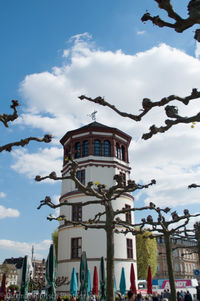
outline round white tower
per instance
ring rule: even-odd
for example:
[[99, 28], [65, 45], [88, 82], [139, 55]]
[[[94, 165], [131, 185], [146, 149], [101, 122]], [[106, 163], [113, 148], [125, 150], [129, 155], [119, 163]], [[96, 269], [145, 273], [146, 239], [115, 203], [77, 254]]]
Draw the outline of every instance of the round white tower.
[[[127, 182], [130, 176], [130, 169], [128, 157], [128, 149], [131, 139], [131, 137], [118, 129], [106, 126], [95, 121], [87, 125], [75, 130], [67, 132], [60, 141], [64, 149], [64, 160], [68, 152], [73, 153], [75, 158], [79, 165], [77, 176], [82, 183], [86, 184], [90, 181], [104, 184], [109, 188], [117, 183], [112, 178], [118, 174], [122, 174], [124, 181]], [[85, 230], [82, 226], [66, 226], [62, 221], [59, 226], [58, 247], [58, 276], [68, 276], [70, 280], [73, 267], [76, 268], [77, 273], [79, 273], [79, 268], [80, 258], [82, 251], [86, 251], [88, 262], [88, 267], [91, 273], [91, 278], [93, 277], [94, 265], [99, 269], [100, 259], [103, 255], [106, 261], [106, 236], [104, 230], [94, 229]], [[85, 195], [76, 188], [74, 182], [70, 180], [63, 180], [60, 202], [64, 202], [67, 199], [70, 203], [74, 202], [74, 206], [61, 206], [60, 215], [65, 215], [68, 220], [76, 221], [87, 220], [94, 217], [96, 213], [103, 210], [100, 205], [91, 205], [82, 207], [77, 203], [82, 203], [94, 199]], [[120, 276], [122, 267], [125, 269], [127, 290], [130, 288], [130, 272], [131, 264], [133, 262], [137, 280], [136, 254], [135, 237], [130, 234], [125, 235], [121, 234], [114, 234], [114, 244], [115, 248], [114, 253], [116, 287], [119, 289]], [[122, 209], [123, 207], [132, 208], [134, 204], [132, 194], [125, 193], [117, 199], [113, 201], [113, 209]], [[70, 162], [63, 160], [63, 166], [62, 175], [65, 176], [69, 175], [71, 166]], [[134, 223], [134, 217], [133, 212], [119, 217], [122, 219]], [[66, 285], [57, 289], [61, 292], [66, 292]]]

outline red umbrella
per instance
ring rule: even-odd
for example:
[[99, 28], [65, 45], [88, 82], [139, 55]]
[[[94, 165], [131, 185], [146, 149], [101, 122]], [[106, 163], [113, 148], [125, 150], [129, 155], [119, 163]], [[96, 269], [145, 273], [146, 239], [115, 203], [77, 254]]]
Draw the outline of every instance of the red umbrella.
[[94, 270], [93, 279], [93, 283], [92, 294], [94, 295], [98, 295], [98, 277], [97, 268], [95, 265]]
[[132, 262], [131, 264], [130, 279], [131, 287], [130, 285], [130, 290], [131, 290], [135, 293], [133, 294], [137, 294], [136, 286], [135, 281], [135, 277], [134, 266]]
[[150, 264], [148, 268], [147, 283], [147, 294], [152, 294], [152, 278], [151, 267]]
[[5, 300], [6, 292], [6, 275], [4, 272], [1, 284], [0, 301], [1, 300]]

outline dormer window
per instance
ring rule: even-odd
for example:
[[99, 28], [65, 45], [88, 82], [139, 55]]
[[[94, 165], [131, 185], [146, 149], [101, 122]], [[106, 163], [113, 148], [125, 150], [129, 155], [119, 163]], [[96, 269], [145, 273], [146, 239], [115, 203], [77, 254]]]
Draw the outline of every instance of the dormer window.
[[95, 139], [94, 142], [94, 155], [97, 156], [101, 156], [102, 155], [101, 146], [101, 141], [97, 139]]
[[104, 156], [110, 157], [111, 155], [111, 146], [110, 141], [106, 140], [105, 140], [103, 144], [103, 152]]

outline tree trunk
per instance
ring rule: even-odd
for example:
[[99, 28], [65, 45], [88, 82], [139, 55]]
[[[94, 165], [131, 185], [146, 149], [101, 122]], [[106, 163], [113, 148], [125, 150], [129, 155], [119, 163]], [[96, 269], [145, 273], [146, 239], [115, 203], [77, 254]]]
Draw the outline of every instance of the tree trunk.
[[106, 295], [106, 299], [107, 301], [111, 301], [115, 300], [114, 289], [114, 236], [113, 221], [114, 217], [113, 216], [113, 211], [112, 206], [110, 203], [106, 209], [106, 229], [107, 249], [107, 276]]
[[166, 251], [166, 255], [168, 271], [170, 287], [171, 291], [171, 301], [177, 301], [177, 297], [176, 290], [174, 274], [173, 269], [172, 252], [171, 244], [170, 240], [170, 236], [166, 234], [164, 234], [165, 243]]

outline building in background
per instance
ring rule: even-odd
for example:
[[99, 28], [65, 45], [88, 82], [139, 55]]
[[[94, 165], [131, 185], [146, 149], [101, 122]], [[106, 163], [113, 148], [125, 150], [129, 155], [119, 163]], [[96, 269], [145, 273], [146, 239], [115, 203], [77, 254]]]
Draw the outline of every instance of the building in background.
[[46, 265], [45, 259], [40, 260], [34, 259], [32, 259], [33, 271], [32, 279], [33, 278], [35, 280], [40, 280], [45, 281], [45, 277]]
[[[69, 175], [71, 167], [71, 163], [65, 160], [68, 152], [72, 153], [79, 165], [77, 176], [82, 183], [86, 184], [91, 181], [100, 183], [110, 187], [116, 184], [113, 177], [118, 174], [122, 174], [125, 184], [130, 178], [130, 169], [128, 154], [128, 148], [131, 140], [130, 136], [116, 128], [109, 127], [95, 121], [76, 130], [67, 132], [61, 140], [64, 150], [62, 175], [65, 176]], [[79, 267], [81, 252], [86, 251], [88, 261], [88, 265], [92, 277], [95, 265], [99, 270], [100, 259], [103, 255], [106, 261], [106, 235], [103, 230], [93, 229], [86, 230], [81, 226], [72, 227], [74, 226], [65, 225], [62, 220], [59, 227], [58, 246], [58, 276], [62, 277], [63, 275], [71, 277], [72, 268], [76, 266], [76, 270], [79, 274]], [[83, 207], [78, 205], [78, 203], [85, 202], [92, 199], [76, 188], [75, 183], [71, 180], [63, 180], [62, 185], [62, 191], [60, 199], [61, 203], [65, 201], [74, 202], [74, 206], [61, 206], [60, 215], [65, 215], [68, 220], [76, 221], [87, 220], [94, 217], [96, 213], [101, 212], [104, 207], [97, 205], [92, 205]], [[127, 287], [130, 287], [130, 269], [131, 263], [134, 263], [135, 272], [137, 273], [136, 262], [136, 251], [135, 238], [130, 233], [125, 236], [121, 234], [114, 234], [114, 240], [115, 250], [114, 254], [115, 274], [117, 288], [119, 285], [122, 266], [124, 267], [127, 281]], [[113, 202], [114, 210], [124, 208], [122, 207], [131, 208], [134, 206], [132, 194], [125, 193]], [[132, 211], [130, 214], [125, 215], [121, 218], [134, 223], [134, 216]], [[60, 287], [58, 291], [64, 292], [65, 287]]]
[[[195, 248], [196, 244], [197, 243], [193, 240], [186, 240], [178, 238], [176, 239], [173, 238], [171, 241], [172, 249], [174, 249], [173, 254], [173, 261], [174, 273], [175, 279], [188, 279], [195, 278], [194, 274], [194, 270], [200, 268], [199, 265], [199, 258], [197, 253], [193, 252], [192, 251], [191, 246]], [[168, 273], [165, 248], [164, 239], [165, 238], [157, 238], [157, 272], [155, 276], [153, 277], [156, 279], [168, 279]]]
[[5, 259], [2, 265], [0, 265], [0, 281], [1, 281], [3, 274], [6, 273], [6, 285], [7, 287], [12, 284], [19, 286], [20, 286], [21, 282], [21, 274], [23, 261], [23, 257], [15, 258], [11, 257], [13, 258], [9, 258]]

